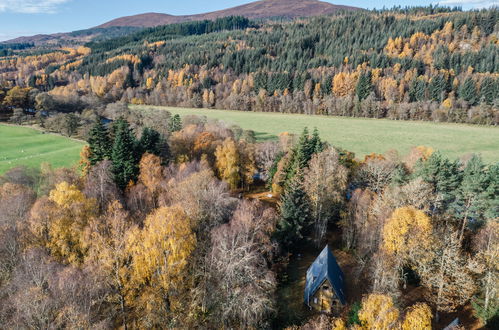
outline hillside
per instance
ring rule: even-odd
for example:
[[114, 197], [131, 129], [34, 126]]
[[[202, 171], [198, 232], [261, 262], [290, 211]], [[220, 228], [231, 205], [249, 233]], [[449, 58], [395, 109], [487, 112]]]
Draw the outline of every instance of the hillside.
[[[0, 84], [3, 88], [6, 106], [43, 109], [49, 111], [78, 111], [97, 108], [102, 104], [117, 102], [154, 105], [211, 108], [266, 112], [293, 113], [443, 122], [454, 122], [493, 125], [499, 125], [499, 74], [498, 9], [469, 12], [451, 8], [424, 8], [377, 11], [353, 11], [339, 15], [312, 17], [290, 22], [260, 22], [237, 16], [201, 21], [179, 23], [144, 29], [118, 38], [87, 43], [84, 47], [44, 49], [1, 50], [5, 57], [0, 58]], [[16, 102], [14, 85], [29, 95]], [[41, 94], [36, 101], [29, 88]]]
[[230, 16], [241, 16], [253, 19], [284, 18], [290, 19], [300, 17], [309, 17], [330, 14], [343, 10], [358, 10], [359, 8], [337, 5], [316, 0], [262, 0], [235, 7], [213, 12], [191, 15], [176, 16], [162, 13], [146, 13], [118, 18], [100, 25], [94, 28], [84, 30], [65, 33], [47, 34], [42, 34], [31, 36], [24, 36], [3, 42], [4, 44], [21, 43], [33, 43], [38, 46], [43, 45], [72, 45], [81, 44], [95, 40], [103, 40], [110, 39], [131, 33], [141, 28], [158, 26], [193, 21], [210, 20]]
[[211, 20], [218, 18], [230, 16], [243, 16], [252, 19], [261, 19], [279, 17], [286, 18], [309, 17], [330, 14], [342, 10], [358, 10], [358, 8], [347, 6], [335, 5], [330, 3], [314, 0], [263, 0], [223, 10], [207, 13], [192, 15], [177, 16], [157, 13], [149, 13], [119, 18], [98, 26], [100, 28], [107, 28], [115, 26], [149, 27], [190, 21]]

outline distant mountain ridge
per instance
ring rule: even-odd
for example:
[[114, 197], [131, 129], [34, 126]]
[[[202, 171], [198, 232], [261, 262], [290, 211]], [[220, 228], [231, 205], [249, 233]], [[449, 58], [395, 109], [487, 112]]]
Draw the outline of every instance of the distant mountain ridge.
[[110, 38], [128, 33], [125, 27], [132, 31], [136, 31], [136, 29], [191, 21], [208, 20], [230, 16], [242, 16], [252, 19], [266, 19], [279, 17], [291, 19], [295, 18], [325, 15], [334, 13], [343, 10], [360, 10], [360, 8], [340, 5], [336, 5], [326, 2], [315, 0], [260, 0], [228, 9], [200, 14], [178, 16], [159, 13], [148, 13], [118, 18], [90, 29], [67, 33], [41, 34], [33, 36], [25, 36], [2, 42], [3, 43], [35, 43], [36, 45], [51, 44], [75, 44], [88, 42], [96, 38]]
[[243, 16], [252, 19], [261, 19], [278, 17], [289, 18], [293, 18], [315, 16], [331, 14], [341, 10], [358, 10], [359, 8], [347, 6], [336, 5], [326, 2], [315, 0], [261, 0], [258, 1], [223, 10], [200, 14], [177, 16], [167, 14], [155, 13], [147, 13], [138, 15], [122, 17], [100, 25], [96, 28], [106, 28], [119, 26], [144, 27], [152, 27], [162, 25], [200, 20], [211, 20], [222, 17], [231, 16]]

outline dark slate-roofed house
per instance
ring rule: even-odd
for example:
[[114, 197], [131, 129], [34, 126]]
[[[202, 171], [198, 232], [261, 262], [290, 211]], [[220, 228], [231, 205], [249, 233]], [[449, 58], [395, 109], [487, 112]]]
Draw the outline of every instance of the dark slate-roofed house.
[[344, 284], [344, 276], [336, 260], [328, 246], [325, 247], [307, 271], [304, 299], [306, 305], [318, 311], [323, 312], [332, 313], [346, 303]]

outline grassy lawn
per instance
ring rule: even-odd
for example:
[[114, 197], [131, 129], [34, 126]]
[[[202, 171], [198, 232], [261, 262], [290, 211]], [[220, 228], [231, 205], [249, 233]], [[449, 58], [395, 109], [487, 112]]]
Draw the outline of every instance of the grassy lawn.
[[49, 162], [54, 168], [63, 167], [69, 167], [74, 165], [78, 162], [79, 154], [84, 143], [63, 137], [47, 133], [45, 134], [37, 130], [25, 127], [18, 127], [14, 126], [0, 125], [0, 175], [10, 169], [17, 166], [24, 165], [29, 167], [38, 168], [42, 162]]
[[[220, 110], [165, 107], [158, 107], [169, 111], [174, 114], [187, 115], [200, 115], [223, 120], [228, 123], [234, 123], [245, 129], [255, 130], [258, 139], [262, 140], [275, 138], [280, 133], [285, 131], [298, 134], [307, 126], [311, 130], [316, 126], [319, 130], [321, 136], [332, 144], [354, 152], [359, 158], [372, 152], [382, 153], [392, 149], [398, 150], [402, 155], [407, 154], [412, 146], [425, 145], [441, 151], [445, 155], [451, 158], [457, 158], [470, 153], [480, 153], [487, 162], [499, 162], [499, 128], [458, 124], [437, 123], [409, 121], [398, 121], [374, 119], [298, 115]], [[148, 106], [133, 106], [139, 108]]]

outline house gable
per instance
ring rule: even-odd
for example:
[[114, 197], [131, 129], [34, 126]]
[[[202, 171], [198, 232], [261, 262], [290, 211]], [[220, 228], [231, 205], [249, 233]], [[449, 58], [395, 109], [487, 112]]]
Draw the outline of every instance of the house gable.
[[[346, 303], [344, 288], [344, 276], [340, 268], [330, 250], [328, 246], [326, 246], [307, 271], [304, 301], [308, 306], [313, 307], [319, 310], [328, 310], [323, 308], [326, 305], [324, 299], [329, 299], [327, 305], [335, 303], [335, 300], [343, 305]], [[326, 285], [328, 289], [324, 289]], [[330, 289], [330, 295], [328, 292]]]

